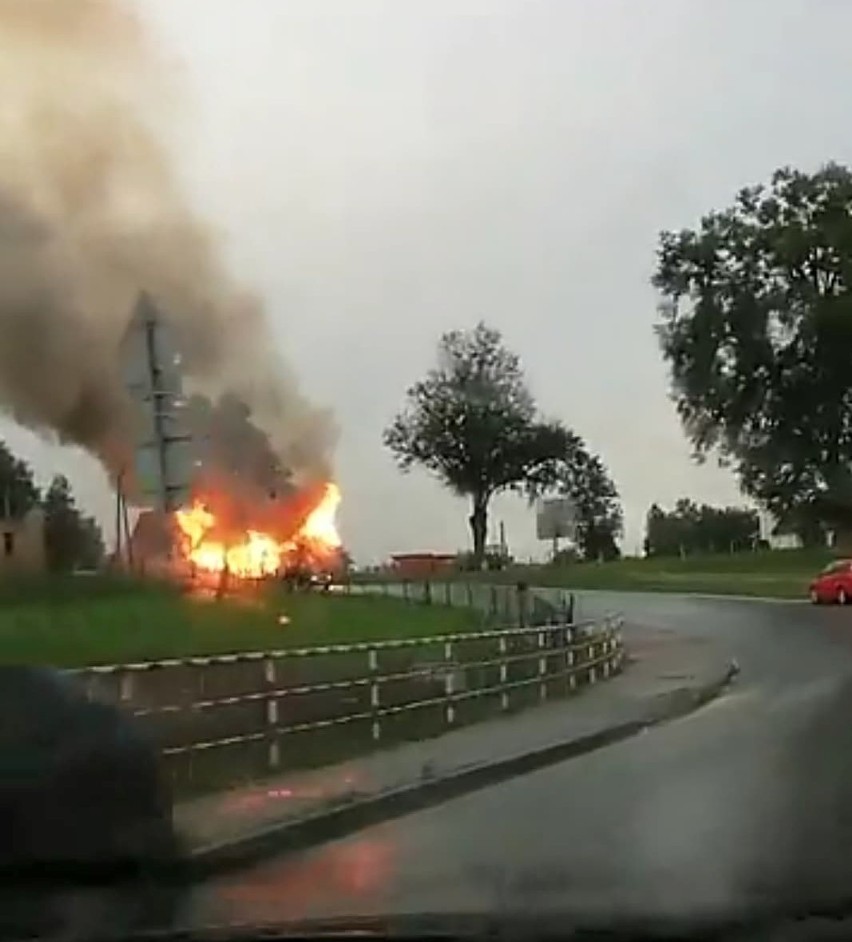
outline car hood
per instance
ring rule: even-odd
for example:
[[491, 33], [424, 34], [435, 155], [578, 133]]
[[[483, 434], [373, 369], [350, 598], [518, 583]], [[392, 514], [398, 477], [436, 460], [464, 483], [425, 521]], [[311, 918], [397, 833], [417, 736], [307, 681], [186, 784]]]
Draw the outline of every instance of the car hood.
[[852, 932], [852, 904], [851, 900], [832, 907], [830, 912], [810, 907], [801, 911], [745, 911], [720, 917], [706, 916], [620, 919], [616, 913], [610, 918], [583, 919], [569, 913], [541, 916], [528, 913], [409, 915], [366, 917], [342, 917], [277, 924], [223, 925], [200, 929], [150, 933], [125, 938], [123, 942], [248, 942], [252, 940], [328, 939], [387, 940], [450, 940], [533, 940], [600, 939], [602, 934], [610, 940], [728, 939], [762, 939], [782, 933], [787, 941], [822, 938], [821, 931], [828, 918], [833, 932], [844, 925]]

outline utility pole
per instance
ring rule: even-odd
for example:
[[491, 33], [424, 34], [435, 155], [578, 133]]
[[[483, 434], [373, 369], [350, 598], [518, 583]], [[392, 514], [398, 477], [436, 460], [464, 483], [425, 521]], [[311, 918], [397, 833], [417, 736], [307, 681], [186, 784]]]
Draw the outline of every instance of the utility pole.
[[123, 471], [116, 480], [115, 527], [115, 556], [116, 564], [125, 561], [129, 569], [133, 569], [133, 549], [130, 530], [128, 506], [124, 490]]
[[[144, 291], [139, 297], [122, 348], [125, 386], [130, 397], [136, 405], [139, 421], [134, 443], [134, 466], [123, 470], [116, 483], [117, 493], [116, 526], [118, 534], [124, 533], [129, 563], [133, 564], [127, 503], [128, 485], [132, 485], [134, 502], [165, 517], [188, 502], [194, 463], [194, 439], [184, 419], [184, 399], [180, 359], [153, 300]], [[119, 536], [116, 547], [122, 544]]]
[[158, 311], [149, 297], [144, 292], [139, 299], [135, 318], [137, 328], [142, 334], [142, 352], [146, 374], [143, 401], [150, 420], [151, 439], [140, 443], [141, 449], [147, 449], [153, 458], [154, 466], [152, 480], [146, 483], [153, 490], [157, 508], [170, 514], [185, 502], [189, 483], [181, 459], [187, 452], [179, 446], [191, 444], [192, 435], [179, 427], [183, 401], [182, 378], [178, 370], [180, 360], [175, 351], [170, 349]]

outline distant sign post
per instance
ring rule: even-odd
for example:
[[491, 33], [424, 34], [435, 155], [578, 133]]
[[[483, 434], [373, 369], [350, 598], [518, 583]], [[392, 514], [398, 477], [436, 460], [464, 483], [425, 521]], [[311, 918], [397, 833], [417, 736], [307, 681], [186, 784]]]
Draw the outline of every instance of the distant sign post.
[[560, 539], [574, 539], [576, 534], [576, 511], [574, 503], [568, 498], [552, 498], [541, 500], [538, 505], [536, 516], [536, 531], [538, 540], [546, 540], [551, 542], [554, 558], [558, 552]]

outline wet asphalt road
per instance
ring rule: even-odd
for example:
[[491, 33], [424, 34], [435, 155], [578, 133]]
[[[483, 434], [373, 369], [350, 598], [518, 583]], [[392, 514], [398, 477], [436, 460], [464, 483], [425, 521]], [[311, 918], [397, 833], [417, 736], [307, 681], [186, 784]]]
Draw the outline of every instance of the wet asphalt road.
[[313, 850], [215, 881], [195, 891], [184, 916], [189, 923], [264, 922], [328, 916], [444, 912], [696, 915], [725, 913], [743, 905], [787, 906], [852, 895], [852, 609], [814, 608], [807, 605], [691, 599], [670, 596], [588, 594], [581, 597], [582, 616], [620, 608], [634, 622], [712, 637], [721, 650], [739, 660], [742, 677], [727, 695], [692, 715], [603, 750], [368, 830]]

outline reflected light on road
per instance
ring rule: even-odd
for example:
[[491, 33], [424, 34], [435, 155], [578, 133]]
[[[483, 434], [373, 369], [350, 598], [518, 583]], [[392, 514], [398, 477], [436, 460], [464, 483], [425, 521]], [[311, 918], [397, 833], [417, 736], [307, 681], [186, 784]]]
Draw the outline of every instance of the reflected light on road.
[[338, 846], [332, 845], [311, 855], [309, 859], [293, 859], [264, 867], [261, 871], [248, 875], [238, 883], [228, 883], [220, 892], [220, 901], [238, 911], [249, 905], [253, 916], [260, 920], [279, 921], [312, 918], [330, 910], [338, 913], [357, 912], [366, 907], [381, 911], [392, 863], [393, 849], [389, 836], [373, 836]]
[[261, 787], [245, 792], [241, 791], [232, 795], [224, 804], [223, 812], [226, 816], [237, 817], [244, 815], [254, 815], [261, 821], [265, 813], [277, 815], [281, 800], [320, 802], [329, 802], [335, 799], [351, 796], [353, 792], [370, 790], [369, 783], [358, 769], [345, 768], [337, 770], [334, 775], [316, 776], [314, 780], [298, 781], [298, 775], [293, 783]]

